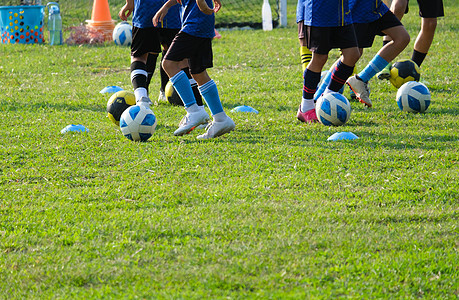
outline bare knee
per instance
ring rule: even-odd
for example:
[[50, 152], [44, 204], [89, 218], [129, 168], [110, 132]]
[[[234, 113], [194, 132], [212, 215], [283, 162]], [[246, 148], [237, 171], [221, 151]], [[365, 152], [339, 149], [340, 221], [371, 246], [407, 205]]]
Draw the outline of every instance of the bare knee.
[[361, 53], [357, 47], [353, 47], [353, 48], [342, 49], [342, 62], [347, 65], [349, 66], [353, 66], [356, 64], [360, 57], [363, 51], [363, 48]]
[[181, 71], [180, 62], [173, 61], [165, 59], [164, 59], [161, 64], [165, 72], [168, 74], [169, 78], [173, 77], [175, 75], [179, 72]]
[[164, 59], [163, 59], [161, 63], [162, 66], [165, 71], [167, 71], [169, 69], [171, 65], [171, 61]]
[[393, 0], [391, 5], [390, 9], [399, 20], [401, 20], [406, 10], [407, 4], [408, 6], [408, 1], [406, 0]]
[[200, 87], [206, 83], [211, 80], [210, 76], [208, 75], [207, 71], [203, 71], [203, 72], [195, 74], [192, 74], [193, 80], [194, 78]]
[[406, 30], [402, 30], [404, 31], [400, 33], [395, 40], [394, 38], [393, 41], [397, 48], [401, 49], [405, 49], [410, 42], [410, 36]]

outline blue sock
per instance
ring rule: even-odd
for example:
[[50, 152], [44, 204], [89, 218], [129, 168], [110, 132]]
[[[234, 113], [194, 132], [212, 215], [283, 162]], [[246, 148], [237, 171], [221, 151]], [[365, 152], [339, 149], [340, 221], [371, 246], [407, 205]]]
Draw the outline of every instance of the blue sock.
[[321, 83], [314, 96], [314, 100], [318, 100], [318, 99], [323, 93], [329, 84], [331, 79], [332, 72], [328, 71], [327, 72], [327, 73], [323, 79]]
[[304, 72], [303, 79], [304, 77], [303, 84], [303, 98], [306, 99], [313, 99], [316, 92], [318, 83], [320, 82], [321, 72], [314, 72], [308, 69], [307, 68]]
[[202, 96], [206, 102], [210, 110], [212, 115], [214, 115], [218, 113], [223, 112], [223, 109], [219, 95], [216, 83], [212, 80], [211, 80], [201, 86], [198, 87], [199, 90]]
[[383, 58], [377, 54], [374, 57], [368, 64], [357, 76], [363, 81], [367, 83], [367, 82], [379, 72], [385, 68], [388, 64], [388, 62]]
[[194, 104], [196, 104], [196, 101], [189, 79], [183, 70], [182, 70], [172, 77], [170, 79], [175, 89], [179, 95], [186, 108]]

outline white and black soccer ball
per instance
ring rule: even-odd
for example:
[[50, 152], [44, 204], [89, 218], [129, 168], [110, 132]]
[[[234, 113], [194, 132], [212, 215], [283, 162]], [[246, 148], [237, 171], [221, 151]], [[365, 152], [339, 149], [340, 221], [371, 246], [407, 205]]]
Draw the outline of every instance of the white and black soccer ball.
[[157, 121], [156, 117], [151, 109], [143, 105], [133, 105], [126, 109], [122, 114], [120, 120], [120, 128], [124, 136], [130, 140], [135, 141], [147, 141], [151, 137], [154, 132], [156, 127]]
[[424, 113], [428, 108], [430, 104], [431, 100], [431, 95], [429, 89], [422, 83], [414, 81], [409, 82], [405, 83], [397, 90], [396, 100], [399, 107], [402, 111], [414, 113]]
[[113, 31], [113, 39], [116, 45], [125, 46], [130, 46], [132, 42], [132, 27], [128, 22], [124, 21], [116, 25]]
[[316, 114], [318, 119], [321, 124], [328, 126], [340, 126], [344, 124], [349, 120], [351, 113], [351, 107], [350, 103], [347, 98], [343, 95], [339, 93], [335, 92], [331, 92], [323, 95], [317, 100], [316, 107]]

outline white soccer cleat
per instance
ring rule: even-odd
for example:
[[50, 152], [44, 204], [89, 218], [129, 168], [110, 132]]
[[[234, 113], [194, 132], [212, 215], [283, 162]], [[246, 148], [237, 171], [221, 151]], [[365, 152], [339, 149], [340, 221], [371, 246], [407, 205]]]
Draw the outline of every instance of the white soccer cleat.
[[[197, 128], [194, 129], [205, 129], [208, 125], [210, 121], [210, 118], [209, 118], [206, 123], [201, 124], [195, 127]], [[185, 123], [187, 119], [187, 115], [185, 115], [181, 120], [178, 125], [178, 127], [180, 127]]]
[[233, 120], [229, 117], [228, 117], [224, 120], [226, 121], [218, 122], [214, 121], [207, 126], [206, 130], [208, 130], [204, 134], [197, 136], [197, 139], [209, 139], [217, 137], [230, 132], [235, 129], [235, 124]]
[[182, 119], [179, 124], [179, 127], [174, 133], [175, 136], [181, 136], [189, 133], [197, 127], [202, 124], [206, 124], [209, 122], [210, 118], [208, 114], [204, 109], [201, 109], [197, 112], [191, 113], [187, 113]]
[[152, 103], [150, 99], [147, 97], [143, 97], [137, 101], [136, 102], [137, 105], [141, 106], [141, 105], [145, 106], [149, 108], [150, 107]]
[[358, 78], [355, 75], [349, 78], [348, 78], [347, 82], [346, 82], [351, 89], [355, 94], [358, 100], [365, 105], [369, 107], [373, 106], [372, 105], [372, 102], [369, 97], [370, 95], [370, 90], [367, 83]]

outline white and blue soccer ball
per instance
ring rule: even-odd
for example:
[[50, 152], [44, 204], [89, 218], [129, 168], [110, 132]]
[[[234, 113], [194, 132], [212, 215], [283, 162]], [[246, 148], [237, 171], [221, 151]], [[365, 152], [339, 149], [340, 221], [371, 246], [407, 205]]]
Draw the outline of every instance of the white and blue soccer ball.
[[156, 117], [151, 109], [146, 106], [142, 105], [133, 105], [126, 109], [122, 114], [120, 118], [120, 129], [124, 136], [130, 140], [135, 141], [146, 141], [152, 136], [154, 132], [156, 127], [157, 121]]
[[318, 119], [321, 124], [328, 126], [340, 126], [344, 124], [349, 120], [351, 113], [351, 107], [350, 103], [347, 98], [343, 95], [339, 93], [335, 92], [331, 92], [323, 95], [317, 100], [316, 107], [316, 114]]
[[132, 27], [128, 22], [124, 21], [116, 25], [113, 31], [113, 39], [116, 45], [125, 46], [130, 46], [132, 42]]
[[402, 111], [414, 113], [421, 113], [425, 112], [428, 108], [430, 104], [431, 100], [431, 95], [429, 89], [422, 83], [415, 81], [410, 81], [403, 84], [398, 90], [396, 97], [396, 101], [399, 107]]

